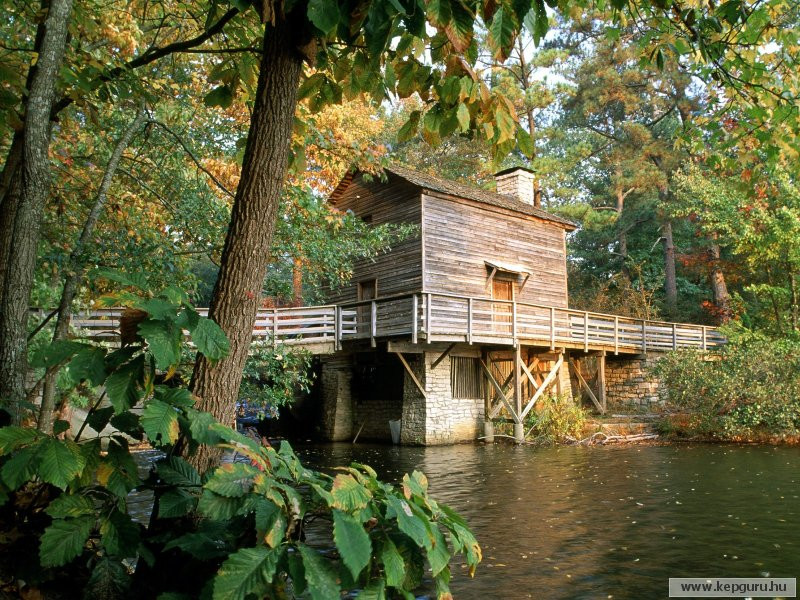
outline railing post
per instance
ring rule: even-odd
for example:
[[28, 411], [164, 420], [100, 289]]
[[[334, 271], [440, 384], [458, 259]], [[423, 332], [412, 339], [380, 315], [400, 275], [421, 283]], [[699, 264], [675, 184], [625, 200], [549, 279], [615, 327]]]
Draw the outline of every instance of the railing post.
[[588, 339], [588, 335], [589, 315], [588, 311], [584, 311], [584, 352], [588, 352], [589, 346]]
[[549, 310], [550, 316], [550, 350], [553, 351], [555, 350], [555, 307], [551, 306]]
[[619, 346], [619, 317], [615, 315], [614, 320], [614, 354], [618, 356]]
[[514, 347], [517, 347], [518, 344], [517, 339], [517, 305], [516, 301], [512, 301], [512, 342]]
[[676, 324], [672, 322], [672, 332], [673, 350], [677, 350], [677, 337]]
[[703, 351], [707, 351], [707, 328], [706, 326], [702, 326], [702, 347]]
[[473, 315], [473, 298], [469, 296], [468, 301], [467, 328], [467, 338], [468, 344], [472, 344]]
[[377, 322], [377, 305], [375, 300], [372, 300], [370, 304], [370, 339], [371, 347], [376, 347]]
[[277, 307], [272, 309], [272, 317], [273, 321], [272, 326], [273, 349], [277, 347], [278, 329], [278, 316]]
[[418, 296], [415, 294], [413, 294], [412, 299], [412, 332], [411, 337], [413, 345], [418, 343]]
[[429, 345], [431, 343], [432, 331], [432, 294], [427, 292], [426, 297], [426, 341]]
[[337, 351], [341, 349], [342, 328], [341, 315], [342, 311], [341, 307], [337, 304], [334, 308], [334, 350]]
[[642, 323], [642, 353], [646, 355], [647, 349], [647, 339], [646, 322], [643, 318]]

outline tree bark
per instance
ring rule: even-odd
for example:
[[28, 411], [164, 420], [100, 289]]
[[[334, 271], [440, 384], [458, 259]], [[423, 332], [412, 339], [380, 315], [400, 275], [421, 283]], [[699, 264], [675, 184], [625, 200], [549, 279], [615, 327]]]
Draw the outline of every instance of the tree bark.
[[797, 275], [792, 271], [789, 272], [790, 299], [791, 307], [790, 305], [791, 326], [794, 333], [800, 331], [800, 292], [798, 289]]
[[[243, 164], [221, 260], [219, 275], [214, 289], [209, 316], [220, 325], [230, 340], [230, 353], [225, 359], [212, 363], [200, 354], [197, 359], [191, 383], [192, 391], [198, 398], [197, 408], [210, 412], [221, 422], [232, 424], [243, 369], [247, 356], [271, 247], [272, 234], [286, 175], [297, 94], [302, 68], [302, 58], [298, 50], [297, 35], [303, 35], [284, 21], [275, 26], [266, 25], [258, 85]], [[202, 473], [219, 462], [220, 455], [217, 450], [203, 446], [190, 459]]]
[[36, 261], [41, 219], [50, 186], [49, 146], [50, 134], [50, 115], [55, 99], [56, 83], [65, 48], [73, 0], [51, 0], [44, 24], [44, 32], [35, 72], [32, 77], [26, 107], [23, 133], [20, 178], [20, 196], [13, 217], [11, 248], [5, 269], [0, 306], [0, 398], [8, 405], [14, 421], [19, 423], [22, 417], [21, 408], [25, 395], [24, 384], [27, 367], [27, 323], [29, 298]]
[[665, 287], [666, 303], [668, 313], [670, 318], [674, 318], [677, 312], [677, 289], [676, 276], [675, 253], [672, 226], [671, 222], [667, 219], [662, 228], [662, 236], [664, 252]]
[[730, 296], [727, 287], [725, 278], [720, 263], [721, 250], [719, 245], [716, 241], [716, 236], [714, 236], [715, 240], [711, 245], [709, 250], [712, 260], [711, 269], [709, 275], [713, 296], [715, 306], [718, 312], [718, 319], [721, 324], [728, 322], [732, 316], [730, 304]]
[[[84, 223], [81, 234], [72, 251], [65, 270], [64, 284], [61, 295], [53, 337], [53, 341], [63, 340], [68, 336], [72, 310], [72, 304], [79, 284], [85, 272], [86, 264], [85, 252], [107, 200], [107, 194], [123, 153], [144, 122], [146, 114], [143, 106], [134, 118], [122, 133], [113, 150], [98, 188], [95, 200]], [[38, 430], [48, 434], [52, 433], [55, 409], [56, 381], [59, 368], [57, 366], [46, 371], [42, 391], [42, 400], [38, 420]]]

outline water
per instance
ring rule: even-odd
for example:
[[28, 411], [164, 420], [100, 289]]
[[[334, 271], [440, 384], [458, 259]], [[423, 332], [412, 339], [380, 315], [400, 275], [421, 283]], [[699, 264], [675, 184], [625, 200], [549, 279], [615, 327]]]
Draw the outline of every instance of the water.
[[800, 577], [800, 448], [720, 445], [668, 446], [564, 447], [541, 449], [500, 444], [420, 448], [340, 444], [295, 447], [308, 466], [327, 467], [358, 461], [372, 465], [384, 479], [399, 480], [403, 473], [419, 468], [429, 477], [432, 496], [458, 510], [470, 524], [483, 549], [484, 559], [472, 580], [461, 563], [455, 565], [452, 589], [456, 599], [485, 598], [666, 598], [668, 577]]

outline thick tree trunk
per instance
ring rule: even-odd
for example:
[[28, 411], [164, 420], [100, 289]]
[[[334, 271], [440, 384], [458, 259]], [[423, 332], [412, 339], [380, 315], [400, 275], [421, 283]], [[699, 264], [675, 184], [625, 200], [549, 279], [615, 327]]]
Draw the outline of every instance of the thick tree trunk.
[[[113, 150], [97, 192], [95, 201], [84, 223], [81, 234], [74, 247], [65, 270], [64, 284], [58, 310], [57, 319], [53, 336], [53, 341], [66, 339], [68, 335], [73, 301], [79, 284], [84, 274], [86, 265], [85, 252], [106, 203], [107, 194], [123, 153], [144, 122], [146, 113], [143, 107], [123, 132]], [[58, 368], [54, 367], [46, 372], [42, 390], [42, 400], [38, 420], [38, 430], [48, 434], [52, 433], [55, 409], [56, 383]]]
[[675, 252], [672, 227], [671, 222], [667, 220], [662, 227], [662, 236], [664, 252], [665, 287], [666, 305], [670, 318], [674, 318], [677, 312], [677, 290], [676, 275]]
[[2, 284], [3, 289], [0, 301], [0, 399], [8, 405], [15, 421], [21, 421], [21, 404], [25, 397], [24, 381], [27, 368], [27, 323], [29, 298], [36, 260], [41, 218], [50, 187], [49, 149], [50, 127], [50, 114], [55, 98], [56, 83], [66, 44], [68, 26], [73, 0], [51, 0], [44, 25], [44, 33], [35, 72], [32, 77], [25, 113], [20, 176], [20, 196], [13, 219], [11, 247]]
[[[219, 275], [214, 289], [209, 316], [220, 325], [230, 340], [230, 355], [214, 364], [201, 355], [197, 358], [191, 384], [193, 392], [198, 398], [198, 408], [210, 412], [223, 423], [233, 423], [235, 405], [261, 294], [279, 202], [288, 168], [288, 160], [298, 86], [302, 70], [302, 59], [297, 49], [296, 33], [283, 22], [276, 27], [266, 26], [258, 86], [241, 174], [223, 251]], [[192, 458], [193, 464], [203, 472], [218, 462], [220, 454], [209, 447], [202, 447]]]
[[718, 313], [718, 319], [720, 323], [724, 323], [730, 320], [732, 316], [730, 304], [730, 296], [727, 287], [725, 278], [720, 263], [720, 258], [721, 254], [720, 247], [714, 240], [709, 250], [712, 260], [711, 269], [709, 275], [713, 296], [714, 303]]

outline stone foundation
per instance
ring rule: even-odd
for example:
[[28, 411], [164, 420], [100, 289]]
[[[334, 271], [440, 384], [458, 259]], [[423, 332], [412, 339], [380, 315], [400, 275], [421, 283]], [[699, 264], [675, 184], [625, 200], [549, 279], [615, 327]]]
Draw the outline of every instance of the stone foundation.
[[615, 407], [622, 408], [634, 408], [646, 411], [662, 402], [659, 396], [659, 388], [662, 383], [647, 371], [658, 361], [658, 355], [652, 354], [642, 358], [628, 358], [608, 356], [606, 360], [606, 394], [609, 408]]

